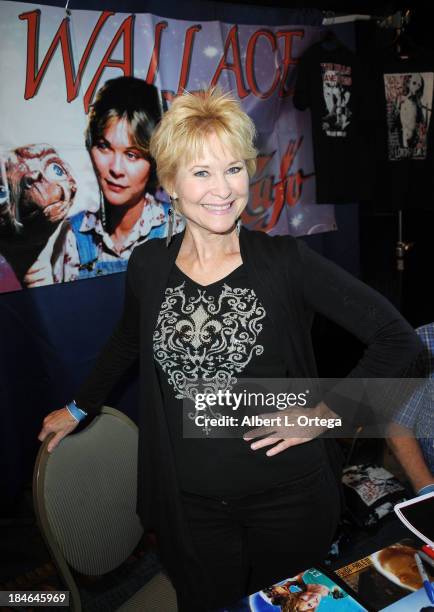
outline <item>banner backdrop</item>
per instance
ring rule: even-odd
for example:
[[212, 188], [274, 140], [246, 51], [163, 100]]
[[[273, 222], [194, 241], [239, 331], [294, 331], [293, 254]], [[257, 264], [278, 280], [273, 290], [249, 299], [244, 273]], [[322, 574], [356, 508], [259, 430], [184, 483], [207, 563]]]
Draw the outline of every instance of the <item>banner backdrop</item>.
[[[333, 205], [316, 205], [313, 161], [309, 113], [296, 111], [291, 103], [298, 59], [319, 37], [320, 27], [292, 24], [274, 27], [231, 24], [216, 21], [194, 22], [162, 18], [155, 15], [75, 10], [68, 16], [62, 8], [5, 1], [0, 4], [1, 103], [0, 146], [1, 168], [0, 195], [0, 292], [14, 291], [26, 287], [25, 272], [37, 260], [50, 271], [53, 261], [53, 249], [70, 217], [81, 211], [98, 213], [100, 205], [99, 189], [84, 141], [87, 114], [97, 92], [106, 80], [121, 76], [134, 76], [153, 84], [159, 89], [163, 109], [168, 107], [173, 96], [184, 90], [193, 91], [215, 84], [234, 93], [257, 126], [259, 155], [257, 172], [252, 181], [250, 201], [243, 215], [243, 222], [247, 227], [275, 234], [309, 235], [336, 229]], [[29, 206], [29, 186], [36, 177], [43, 177], [47, 187], [41, 197], [52, 199], [30, 203], [41, 217], [40, 234], [27, 232], [21, 206]], [[59, 282], [50, 273], [40, 284]]]

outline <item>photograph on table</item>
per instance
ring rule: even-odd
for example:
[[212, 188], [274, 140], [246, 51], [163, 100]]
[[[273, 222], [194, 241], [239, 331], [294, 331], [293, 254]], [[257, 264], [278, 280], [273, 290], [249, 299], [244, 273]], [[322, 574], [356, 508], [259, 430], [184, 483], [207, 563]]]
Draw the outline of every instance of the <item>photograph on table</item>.
[[233, 606], [226, 607], [218, 612], [270, 612], [274, 611], [291, 612], [303, 612], [307, 611], [320, 612], [366, 612], [366, 608], [359, 603], [347, 592], [322, 571], [315, 568], [311, 568], [291, 578], [286, 579], [253, 594]]
[[[360, 600], [368, 604], [371, 609], [378, 612], [397, 602], [406, 600], [410, 595], [423, 589], [422, 580], [415, 561], [414, 555], [421, 552], [423, 543], [415, 538], [409, 537], [377, 551], [368, 556], [335, 570], [336, 574]], [[434, 580], [434, 568], [425, 563], [425, 569], [430, 581]], [[410, 611], [413, 607], [401, 608]], [[432, 605], [427, 598], [426, 605]]]

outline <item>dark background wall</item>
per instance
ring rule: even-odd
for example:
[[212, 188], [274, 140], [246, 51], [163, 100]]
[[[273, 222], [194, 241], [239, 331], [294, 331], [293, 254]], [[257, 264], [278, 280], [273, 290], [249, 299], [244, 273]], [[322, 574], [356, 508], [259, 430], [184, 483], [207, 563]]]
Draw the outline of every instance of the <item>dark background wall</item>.
[[[88, 371], [119, 315], [123, 298], [124, 274], [118, 275], [0, 295], [0, 403], [2, 411], [0, 489], [4, 493], [0, 513], [7, 517], [14, 514], [25, 484], [30, 482], [34, 458], [38, 447], [36, 438], [43, 416], [62, 405], [74, 395], [74, 391]], [[406, 211], [404, 218], [404, 237], [416, 244], [407, 259], [404, 274], [396, 271], [395, 249], [397, 238], [397, 214], [378, 214], [368, 206], [352, 204], [336, 207], [338, 231], [309, 237], [308, 241], [313, 247], [378, 289], [393, 301], [415, 326], [434, 319], [432, 301], [427, 290], [432, 278], [432, 256], [430, 251], [432, 240], [433, 212]], [[68, 4], [71, 9], [111, 9], [124, 12], [152, 12], [162, 16], [194, 20], [213, 19], [239, 23], [269, 24], [290, 23], [290, 3], [266, 7], [220, 2], [146, 2], [103, 0], [74, 0]], [[317, 320], [314, 327], [314, 338], [321, 374], [325, 376], [337, 376], [345, 374], [362, 350], [358, 343], [341, 330], [324, 320]], [[137, 390], [134, 368], [116, 388], [107, 402], [120, 408], [135, 419]], [[415, 15], [412, 35], [427, 41], [426, 20]], [[336, 28], [340, 35], [350, 47], [354, 44], [354, 29], [352, 24]], [[372, 30], [355, 31], [360, 46], [378, 44], [371, 36]], [[317, 8], [349, 12], [349, 3], [344, 6], [320, 6]], [[313, 10], [306, 17], [320, 24], [321, 12]], [[354, 3], [354, 12], [369, 12], [369, 3], [362, 8]], [[61, 6], [64, 2], [52, 1], [44, 3]], [[377, 15], [380, 9], [378, 4], [371, 10]]]

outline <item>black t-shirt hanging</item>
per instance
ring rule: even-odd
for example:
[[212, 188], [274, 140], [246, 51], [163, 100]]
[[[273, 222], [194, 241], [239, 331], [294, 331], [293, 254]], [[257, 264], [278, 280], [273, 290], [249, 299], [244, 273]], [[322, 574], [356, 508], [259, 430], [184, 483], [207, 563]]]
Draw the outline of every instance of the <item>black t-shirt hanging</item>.
[[393, 211], [404, 209], [433, 209], [433, 129], [431, 117], [433, 100], [434, 56], [415, 56], [404, 59], [396, 55], [384, 57], [378, 77], [378, 90], [380, 94], [378, 142], [376, 148], [378, 153], [376, 179], [375, 202], [376, 210]]
[[337, 41], [334, 48], [326, 48], [321, 42], [311, 46], [302, 57], [299, 63], [293, 103], [298, 110], [311, 109], [314, 162], [316, 177], [317, 202], [333, 204], [352, 203], [370, 199], [372, 195], [372, 171], [370, 157], [370, 147], [373, 116], [369, 82], [366, 69], [355, 54]]

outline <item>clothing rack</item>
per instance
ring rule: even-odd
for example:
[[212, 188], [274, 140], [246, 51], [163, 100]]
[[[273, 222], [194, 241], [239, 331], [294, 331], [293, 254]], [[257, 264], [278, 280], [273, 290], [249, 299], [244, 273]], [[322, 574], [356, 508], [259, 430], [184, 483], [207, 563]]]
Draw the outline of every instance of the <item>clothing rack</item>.
[[[386, 30], [395, 30], [396, 37], [392, 44], [399, 43], [401, 37], [410, 21], [411, 15], [411, 11], [407, 9], [397, 11], [392, 14], [388, 15], [350, 14], [338, 14], [332, 11], [323, 11], [323, 17], [322, 26], [329, 26], [360, 21], [376, 21], [377, 26]], [[400, 304], [402, 299], [403, 273], [405, 269], [405, 257], [412, 248], [415, 243], [404, 241], [403, 222], [403, 210], [398, 210], [398, 230], [397, 241], [395, 245], [396, 269], [398, 273], [398, 298]]]
[[327, 26], [359, 21], [365, 21], [376, 20], [378, 27], [389, 29], [402, 29], [410, 22], [410, 10], [398, 11], [390, 15], [378, 15], [356, 14], [338, 14], [331, 11], [323, 11], [323, 20], [322, 25]]

